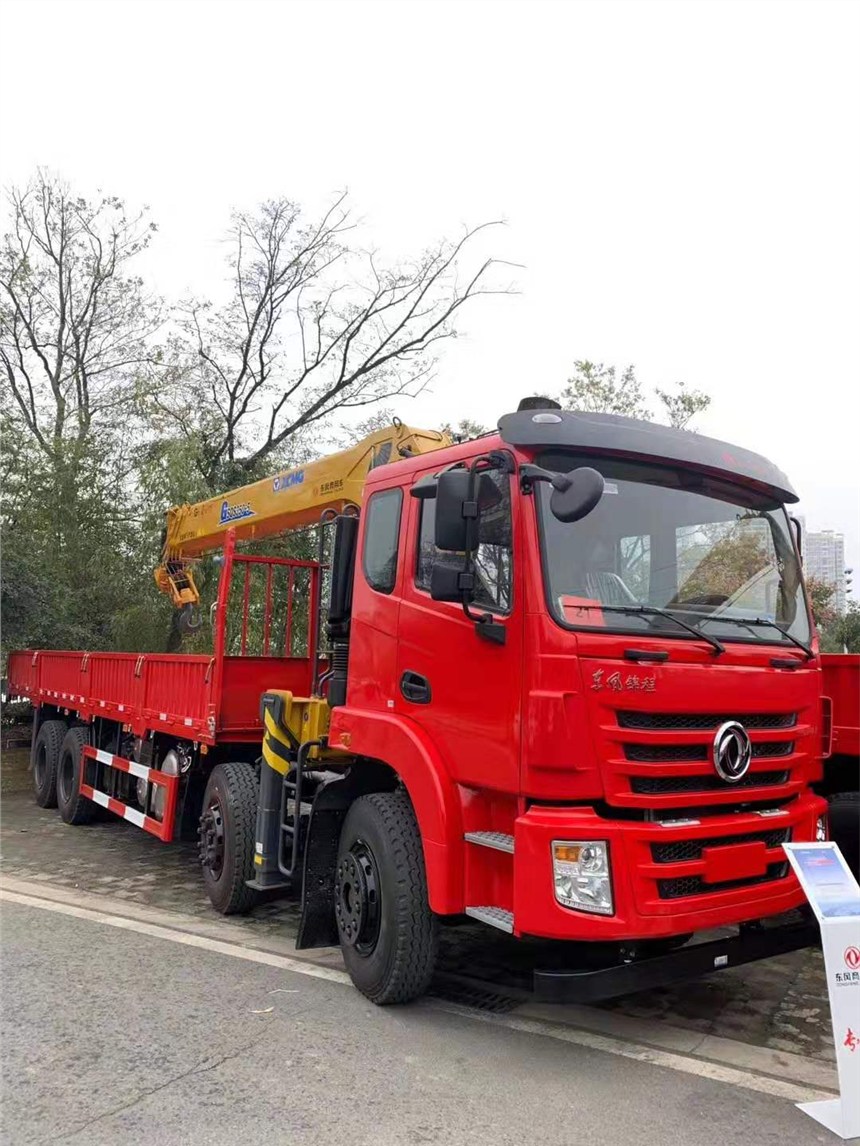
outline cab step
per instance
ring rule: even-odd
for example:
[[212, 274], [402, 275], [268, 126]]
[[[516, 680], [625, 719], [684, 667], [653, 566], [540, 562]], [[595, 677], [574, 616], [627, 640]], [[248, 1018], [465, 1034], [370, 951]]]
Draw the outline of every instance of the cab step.
[[464, 838], [467, 842], [512, 854], [514, 850], [514, 837], [506, 833], [495, 831], [475, 831], [465, 833]]
[[512, 912], [496, 906], [478, 906], [470, 907], [466, 906], [465, 911], [466, 915], [508, 933], [513, 933], [514, 917]]

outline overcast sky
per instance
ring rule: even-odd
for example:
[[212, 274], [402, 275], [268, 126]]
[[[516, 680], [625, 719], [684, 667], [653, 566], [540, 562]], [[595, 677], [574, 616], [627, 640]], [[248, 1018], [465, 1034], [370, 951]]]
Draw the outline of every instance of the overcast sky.
[[378, 246], [396, 256], [467, 225], [502, 216], [509, 225], [494, 241], [494, 253], [523, 264], [520, 296], [479, 302], [463, 319], [467, 336], [446, 347], [432, 391], [396, 410], [405, 421], [429, 426], [466, 416], [489, 424], [527, 393], [560, 391], [576, 357], [635, 367], [646, 385], [684, 381], [714, 396], [698, 429], [764, 453], [786, 470], [801, 493], [809, 527], [845, 531], [850, 562], [860, 574], [860, 70], [860, 4], [850, 1], [537, 2], [294, 2], [4, 0], [0, 78], [0, 152], [4, 182], [25, 180], [35, 165], [49, 165], [87, 194], [98, 188], [150, 206], [161, 229], [146, 274], [167, 297], [208, 289], [224, 275], [220, 237], [231, 208], [282, 193], [315, 207], [346, 187]]

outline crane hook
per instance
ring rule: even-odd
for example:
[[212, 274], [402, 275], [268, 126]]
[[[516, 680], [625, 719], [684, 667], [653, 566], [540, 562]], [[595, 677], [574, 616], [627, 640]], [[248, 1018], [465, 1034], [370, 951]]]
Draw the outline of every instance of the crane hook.
[[201, 626], [202, 622], [202, 618], [199, 610], [189, 603], [184, 606], [181, 611], [178, 620], [178, 628], [183, 635], [188, 635], [197, 631]]

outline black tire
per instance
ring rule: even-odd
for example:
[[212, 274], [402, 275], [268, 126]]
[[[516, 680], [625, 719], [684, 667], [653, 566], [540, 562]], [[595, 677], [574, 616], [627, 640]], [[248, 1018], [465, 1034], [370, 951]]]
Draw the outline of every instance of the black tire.
[[69, 729], [63, 741], [57, 772], [57, 804], [61, 817], [65, 823], [76, 826], [90, 822], [97, 809], [97, 805], [79, 792], [80, 778], [83, 765], [82, 749], [89, 741], [88, 729], [81, 727], [74, 727]]
[[335, 882], [335, 913], [344, 961], [353, 983], [371, 1001], [380, 1005], [409, 1002], [423, 994], [429, 986], [435, 966], [438, 943], [438, 923], [429, 906], [423, 851], [415, 814], [406, 792], [375, 793], [360, 797], [350, 807], [340, 835]]
[[68, 729], [64, 721], [50, 720], [42, 723], [33, 746], [32, 761], [34, 792], [36, 804], [44, 808], [52, 808], [57, 806], [57, 772], [63, 740]]
[[829, 820], [830, 836], [837, 844], [856, 878], [860, 881], [860, 792], [837, 793], [829, 799]]
[[204, 795], [199, 834], [201, 863], [205, 888], [212, 904], [221, 913], [227, 915], [247, 912], [258, 901], [258, 893], [247, 885], [247, 881], [253, 878], [257, 811], [259, 786], [253, 765], [240, 762], [228, 762], [217, 765], [209, 776]]

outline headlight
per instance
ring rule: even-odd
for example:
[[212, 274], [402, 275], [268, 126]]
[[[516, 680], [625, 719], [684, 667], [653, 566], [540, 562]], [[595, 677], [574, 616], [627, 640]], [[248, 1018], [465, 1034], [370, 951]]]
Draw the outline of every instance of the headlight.
[[828, 837], [827, 828], [827, 816], [818, 816], [816, 823], [815, 841], [826, 841]]
[[607, 841], [552, 841], [554, 887], [556, 899], [566, 907], [587, 912], [610, 915], [614, 912]]

